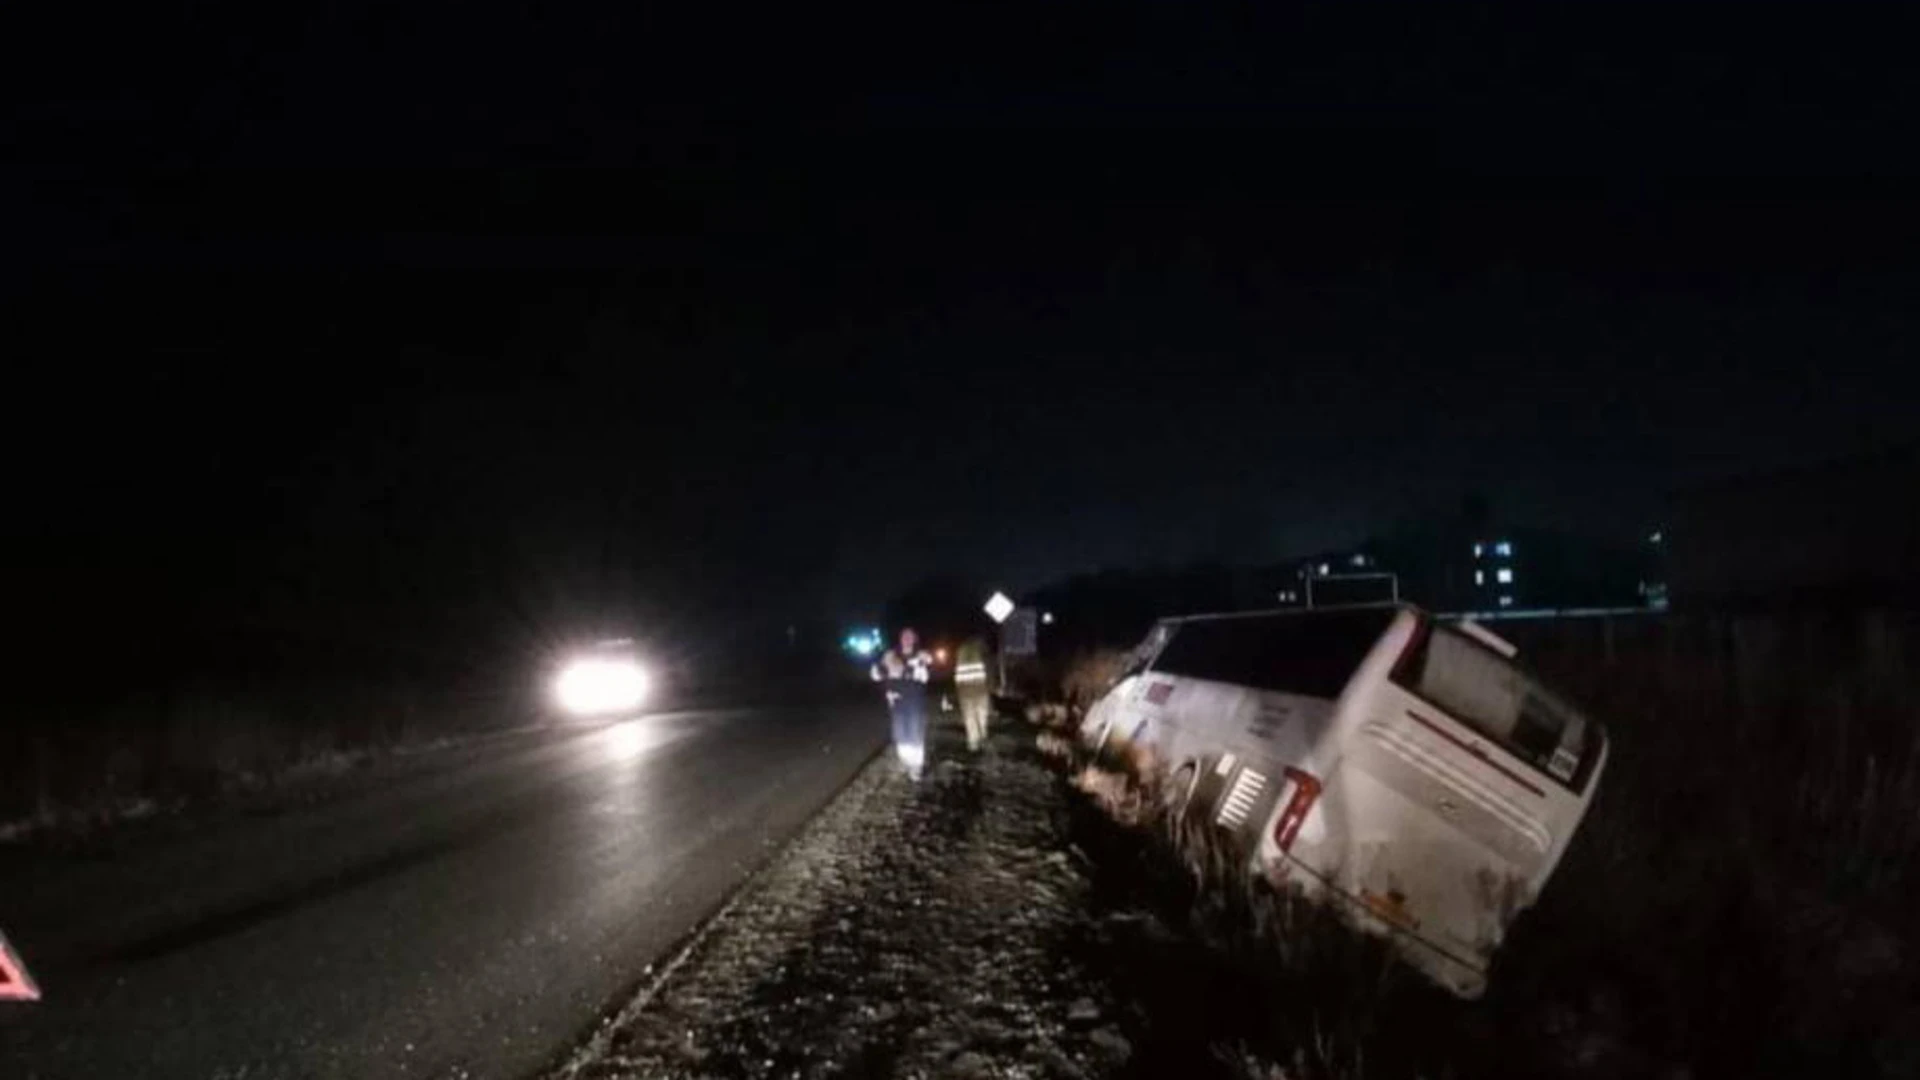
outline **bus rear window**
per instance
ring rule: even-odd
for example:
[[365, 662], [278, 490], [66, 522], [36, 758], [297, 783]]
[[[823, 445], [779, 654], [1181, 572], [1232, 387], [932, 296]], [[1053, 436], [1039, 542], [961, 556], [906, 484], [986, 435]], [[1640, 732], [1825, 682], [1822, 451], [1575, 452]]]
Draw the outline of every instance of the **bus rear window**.
[[1394, 607], [1372, 607], [1336, 611], [1197, 619], [1180, 624], [1153, 664], [1155, 671], [1261, 689], [1331, 699], [1338, 696], [1396, 614]]
[[1514, 664], [1466, 636], [1435, 625], [1395, 672], [1395, 680], [1445, 713], [1471, 727], [1542, 772], [1572, 788], [1583, 784], [1597, 739], [1589, 737], [1589, 725], [1578, 712], [1544, 689]]

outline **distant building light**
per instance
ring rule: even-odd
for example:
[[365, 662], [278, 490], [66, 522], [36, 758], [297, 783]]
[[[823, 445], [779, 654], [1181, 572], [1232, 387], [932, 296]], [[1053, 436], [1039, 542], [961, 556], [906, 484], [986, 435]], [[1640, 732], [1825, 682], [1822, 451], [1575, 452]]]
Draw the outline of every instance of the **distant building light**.
[[1476, 586], [1481, 586], [1485, 584], [1484, 570], [1476, 569], [1474, 573], [1474, 581]]
[[1495, 543], [1494, 547], [1494, 551], [1497, 556], [1506, 557], [1511, 557], [1513, 553], [1511, 542], [1504, 540]]
[[1659, 530], [1654, 530], [1649, 537], [1649, 542], [1656, 545], [1663, 543], [1664, 537], [1663, 531]]
[[1055, 617], [1052, 612], [1048, 611], [1042, 613], [1041, 620], [1042, 624], [1050, 625], [1055, 622]]
[[1318, 565], [1317, 571], [1320, 576], [1327, 576], [1330, 572], [1330, 568], [1329, 564], [1323, 562]]
[[1509, 595], [1503, 595], [1498, 598], [1499, 606], [1503, 608], [1511, 607], [1513, 604], [1513, 597]]
[[1351, 556], [1351, 565], [1358, 567], [1363, 567], [1367, 565], [1367, 556], [1361, 553], [1357, 553]]
[[1496, 577], [1498, 582], [1502, 584], [1510, 584], [1513, 580], [1513, 572], [1511, 568], [1503, 567], [1497, 570]]
[[1473, 556], [1477, 559], [1482, 557], [1484, 544], [1477, 542], [1472, 545]]

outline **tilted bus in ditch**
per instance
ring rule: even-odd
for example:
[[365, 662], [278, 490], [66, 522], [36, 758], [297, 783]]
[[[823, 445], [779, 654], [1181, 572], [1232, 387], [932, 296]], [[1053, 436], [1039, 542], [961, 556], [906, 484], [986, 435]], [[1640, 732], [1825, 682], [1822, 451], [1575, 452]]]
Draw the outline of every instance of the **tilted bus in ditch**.
[[1156, 624], [1115, 686], [1090, 709], [1080, 730], [1101, 755], [1154, 777], [1176, 811], [1228, 832], [1272, 884], [1327, 900], [1363, 929], [1389, 935], [1410, 963], [1456, 994], [1473, 998], [1484, 990], [1490, 961], [1514, 918], [1538, 896], [1578, 827], [1596, 790], [1609, 748], [1603, 729], [1515, 661], [1516, 648], [1475, 623], [1448, 623], [1407, 604], [1169, 618]]

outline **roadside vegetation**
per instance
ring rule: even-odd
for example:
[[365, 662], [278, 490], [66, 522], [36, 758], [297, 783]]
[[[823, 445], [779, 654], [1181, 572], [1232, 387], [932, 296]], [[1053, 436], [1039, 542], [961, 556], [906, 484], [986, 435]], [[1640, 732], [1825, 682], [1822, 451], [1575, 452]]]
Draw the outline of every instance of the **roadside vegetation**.
[[[1920, 874], [1920, 622], [1907, 615], [1662, 618], [1501, 625], [1528, 661], [1610, 725], [1614, 752], [1593, 810], [1538, 904], [1515, 925], [1483, 1001], [1456, 1002], [1397, 964], [1382, 944], [1348, 932], [1328, 916], [1257, 887], [1211, 832], [1169, 822], [1151, 788], [1078, 759], [1066, 732], [1075, 709], [1035, 713], [1060, 728], [1040, 738], [1090, 795], [1075, 835], [1109, 879], [1092, 895], [1143, 894], [1164, 919], [1206, 946], [1184, 952], [1150, 934], [1104, 943], [1120, 979], [1133, 969], [1156, 1035], [1136, 1040], [1140, 1076], [1203, 1044], [1226, 1073], [1250, 1077], [1920, 1075], [1920, 976], [1913, 959], [1920, 921], [1911, 899]], [[1084, 686], [1112, 671], [1112, 655], [1092, 653], [1062, 668], [1060, 696], [1085, 704]]]
[[513, 702], [479, 692], [434, 692], [410, 683], [360, 684], [344, 680], [337, 684], [211, 685], [122, 694], [109, 701], [51, 705], [32, 725], [12, 728], [2, 735], [8, 783], [0, 787], [0, 842], [46, 833], [71, 834], [246, 795], [307, 789], [393, 754], [428, 749], [465, 736], [506, 727], [513, 721]]

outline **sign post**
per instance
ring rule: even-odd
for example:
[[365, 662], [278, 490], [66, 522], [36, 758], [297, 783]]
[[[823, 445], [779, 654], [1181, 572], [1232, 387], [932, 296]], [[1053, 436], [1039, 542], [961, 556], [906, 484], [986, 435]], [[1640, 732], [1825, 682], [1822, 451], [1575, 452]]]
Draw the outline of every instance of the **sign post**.
[[1016, 609], [1014, 602], [1001, 591], [996, 590], [985, 603], [983, 610], [996, 625], [1003, 628], [999, 638], [999, 654], [997, 666], [998, 693], [1004, 697], [1006, 693], [1006, 631], [1004, 625], [1007, 619]]
[[1023, 607], [1016, 609], [1001, 626], [1001, 683], [1003, 696], [1007, 691], [1007, 673], [1011, 659], [1036, 656], [1039, 619], [1035, 608]]

